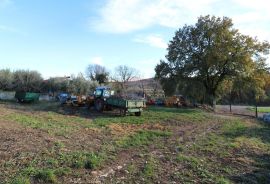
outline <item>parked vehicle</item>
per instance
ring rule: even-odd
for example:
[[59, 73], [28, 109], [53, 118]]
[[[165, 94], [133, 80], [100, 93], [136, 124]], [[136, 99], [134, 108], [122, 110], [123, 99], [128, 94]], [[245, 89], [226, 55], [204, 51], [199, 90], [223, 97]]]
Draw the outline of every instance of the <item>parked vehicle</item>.
[[155, 105], [155, 100], [151, 99], [148, 99], [146, 103], [146, 105]]
[[56, 100], [60, 101], [61, 104], [66, 104], [69, 99], [70, 99], [70, 95], [67, 93], [61, 93], [56, 96]]
[[158, 98], [160, 99], [156, 99], [155, 101], [155, 105], [159, 106], [163, 106], [164, 104], [164, 99]]
[[39, 99], [40, 94], [39, 93], [25, 92], [16, 92], [15, 94], [15, 98], [16, 98], [18, 102], [22, 103], [23, 102], [31, 102], [38, 101]]
[[97, 87], [94, 93], [94, 105], [96, 110], [100, 112], [104, 111], [105, 110], [119, 109], [121, 115], [125, 115], [128, 113], [135, 113], [136, 116], [140, 116], [143, 110], [146, 106], [146, 101], [143, 99], [130, 99], [124, 98], [118, 95], [114, 95], [114, 91], [112, 91], [109, 87], [104, 86], [104, 87]]
[[80, 96], [71, 96], [70, 99], [72, 105], [75, 106], [85, 106], [87, 102], [87, 97], [83, 95], [78, 95]]
[[168, 97], [164, 100], [166, 101], [164, 102], [166, 107], [181, 107], [185, 106], [183, 107], [187, 106], [187, 103], [185, 99], [182, 95], [173, 95], [175, 96]]

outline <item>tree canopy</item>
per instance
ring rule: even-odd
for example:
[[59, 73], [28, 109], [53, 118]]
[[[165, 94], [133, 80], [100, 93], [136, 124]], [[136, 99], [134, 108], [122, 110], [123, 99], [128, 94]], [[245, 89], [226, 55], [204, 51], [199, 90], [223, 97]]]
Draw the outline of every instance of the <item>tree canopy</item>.
[[14, 76], [13, 83], [14, 90], [18, 91], [29, 92], [40, 92], [41, 88], [41, 85], [43, 81], [43, 79], [40, 73], [36, 71], [22, 70], [18, 70], [13, 73]]
[[169, 81], [175, 81], [175, 90], [179, 84], [183, 85], [190, 86], [196, 82], [200, 86], [204, 87], [205, 93], [213, 106], [215, 104], [219, 87], [221, 86], [224, 80], [232, 80], [233, 78], [244, 77], [254, 78], [254, 74], [255, 68], [261, 68], [261, 70], [266, 70], [265, 59], [266, 61], [266, 56], [269, 52], [270, 46], [268, 42], [260, 42], [255, 38], [241, 34], [238, 30], [233, 27], [233, 23], [231, 19], [227, 17], [222, 18], [208, 15], [199, 17], [197, 23], [194, 25], [186, 25], [176, 31], [175, 35], [168, 45], [168, 53], [166, 56], [167, 61], [161, 60], [155, 69], [157, 78], [160, 79], [162, 84], [164, 85]]
[[13, 86], [13, 83], [12, 85], [14, 75], [13, 74], [9, 69], [3, 69], [1, 70], [0, 71], [0, 89], [3, 90], [11, 90]]
[[98, 82], [100, 85], [103, 84], [108, 81], [109, 75], [109, 73], [106, 68], [100, 65], [94, 64], [94, 65], [92, 64], [88, 66], [86, 70], [86, 75], [90, 80], [94, 81], [98, 81]]

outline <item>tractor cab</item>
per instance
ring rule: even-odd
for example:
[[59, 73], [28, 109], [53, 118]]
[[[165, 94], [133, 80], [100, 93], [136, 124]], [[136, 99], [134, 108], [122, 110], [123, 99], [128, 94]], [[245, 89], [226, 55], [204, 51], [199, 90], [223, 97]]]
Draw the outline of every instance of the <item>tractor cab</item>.
[[97, 87], [95, 91], [94, 92], [94, 105], [96, 110], [100, 112], [105, 108], [105, 109], [108, 108], [106, 103], [108, 98], [110, 98], [113, 94], [114, 96], [114, 91], [112, 91], [110, 87], [104, 86], [100, 87]]
[[94, 94], [95, 98], [100, 98], [105, 99], [113, 95], [114, 95], [114, 91], [112, 91], [110, 87], [104, 86], [100, 87], [97, 87], [95, 91], [94, 90]]

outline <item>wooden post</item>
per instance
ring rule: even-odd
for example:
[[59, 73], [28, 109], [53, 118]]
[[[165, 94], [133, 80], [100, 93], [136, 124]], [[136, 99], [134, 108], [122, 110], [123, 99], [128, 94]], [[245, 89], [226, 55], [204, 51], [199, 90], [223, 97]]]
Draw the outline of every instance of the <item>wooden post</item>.
[[255, 117], [258, 118], [258, 111], [257, 104], [256, 102], [255, 112], [256, 110], [255, 115]]
[[230, 114], [232, 111], [232, 106], [231, 108], [232, 104], [232, 91], [230, 89]]

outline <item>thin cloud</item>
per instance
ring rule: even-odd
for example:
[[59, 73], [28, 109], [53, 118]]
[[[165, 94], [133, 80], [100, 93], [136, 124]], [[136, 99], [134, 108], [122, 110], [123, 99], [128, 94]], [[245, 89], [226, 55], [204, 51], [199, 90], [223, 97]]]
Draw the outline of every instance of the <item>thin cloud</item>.
[[104, 32], [119, 33], [125, 33], [143, 29], [156, 25], [161, 26], [175, 28], [191, 20], [195, 20], [201, 14], [205, 14], [210, 11], [211, 7], [210, 5], [215, 2], [220, 0], [206, 0], [202, 1], [192, 0], [187, 1], [185, 0], [158, 0], [154, 1], [150, 0], [109, 0], [105, 5], [99, 12], [99, 17], [95, 19], [91, 18], [90, 26], [100, 31]]
[[221, 16], [227, 16], [233, 19], [236, 28], [240, 28], [246, 31], [251, 26], [257, 29], [255, 32], [252, 31], [247, 33], [253, 36], [258, 36], [259, 39], [264, 39], [269, 38], [269, 36], [261, 35], [253, 35], [256, 33], [265, 32], [269, 30], [270, 17], [270, 13], [268, 5], [269, 4], [268, 0], [256, 0], [258, 1], [250, 0], [229, 0], [225, 2], [221, 0], [204, 0], [200, 1], [196, 0], [158, 0], [154, 1], [150, 0], [108, 0], [102, 8], [100, 9], [97, 17], [91, 17], [90, 22], [90, 28], [99, 31], [97, 32], [118, 33], [127, 33], [145, 29], [155, 26], [160, 26], [175, 29], [181, 27], [185, 24], [194, 24], [200, 15], [208, 15], [206, 14]]
[[147, 44], [153, 47], [162, 48], [162, 49], [166, 49], [168, 45], [161, 36], [162, 35], [147, 35], [149, 36], [141, 37], [143, 36], [138, 36], [134, 39], [133, 40], [134, 42]]

